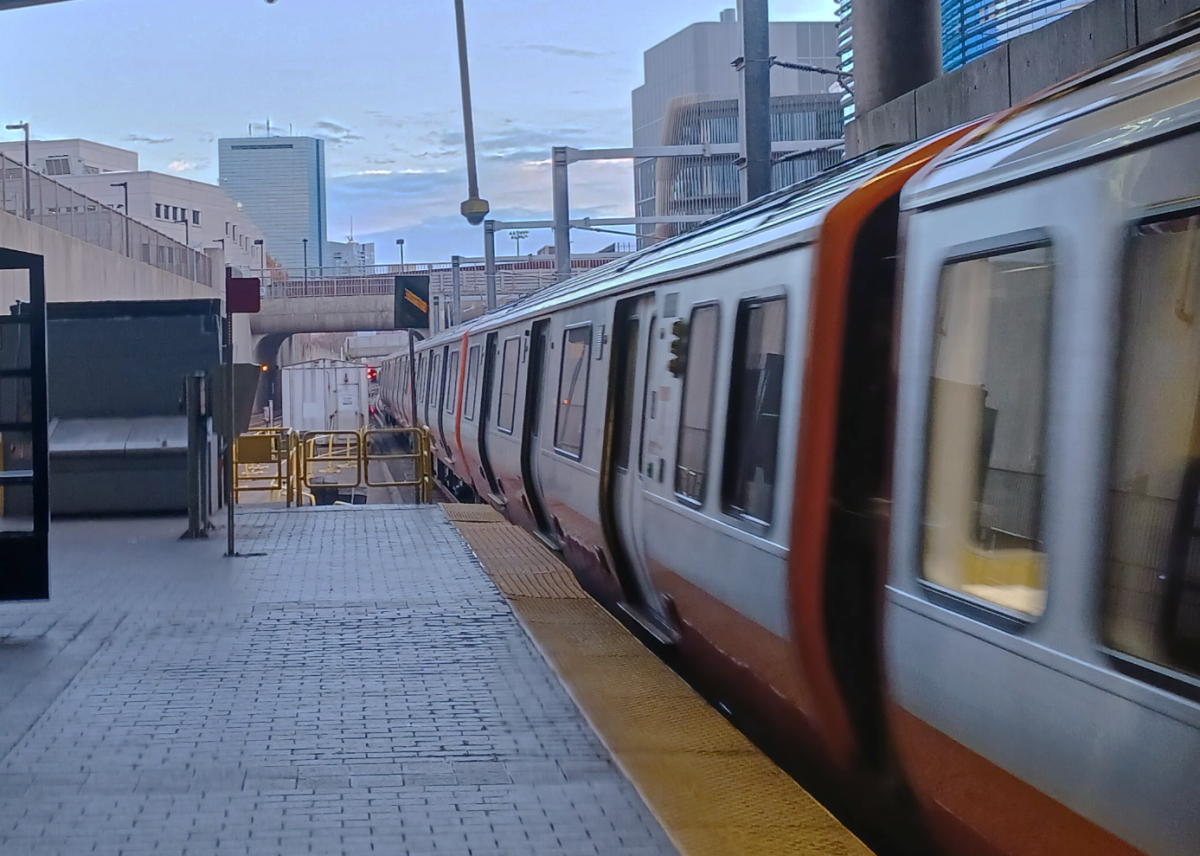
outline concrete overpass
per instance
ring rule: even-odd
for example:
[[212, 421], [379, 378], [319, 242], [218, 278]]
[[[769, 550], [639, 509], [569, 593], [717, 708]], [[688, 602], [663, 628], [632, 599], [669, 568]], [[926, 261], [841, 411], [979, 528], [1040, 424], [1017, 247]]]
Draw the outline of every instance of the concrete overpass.
[[[434, 331], [445, 327], [453, 288], [453, 267], [449, 264], [376, 265], [345, 273], [327, 269], [274, 269], [262, 273], [262, 310], [250, 319], [251, 331], [256, 336], [285, 336], [300, 333], [347, 333], [389, 330], [393, 327], [395, 276], [399, 273], [429, 275], [432, 324]], [[496, 259], [498, 302], [508, 303], [556, 282], [554, 255], [531, 255]], [[486, 280], [483, 259], [464, 259], [459, 267], [464, 320], [483, 314], [486, 306]], [[572, 272], [578, 274], [622, 257], [617, 253], [598, 253], [572, 256]]]

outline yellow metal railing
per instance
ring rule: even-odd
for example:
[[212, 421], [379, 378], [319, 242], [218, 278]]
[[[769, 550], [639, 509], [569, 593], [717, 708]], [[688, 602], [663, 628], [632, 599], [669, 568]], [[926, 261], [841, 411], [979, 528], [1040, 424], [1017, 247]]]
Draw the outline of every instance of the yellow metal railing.
[[[243, 493], [266, 492], [272, 501], [284, 501], [288, 505], [315, 504], [314, 489], [329, 488], [337, 489], [410, 487], [416, 489], [418, 502], [433, 502], [433, 475], [429, 432], [425, 429], [361, 429], [354, 431], [294, 432], [286, 428], [261, 428], [239, 436], [234, 451], [234, 486], [235, 502]], [[388, 463], [403, 460], [414, 461], [412, 478], [400, 480], [389, 478], [379, 481], [372, 477], [372, 465], [382, 463], [389, 472]], [[409, 438], [409, 452], [401, 453], [391, 451], [389, 439]]]
[[293, 485], [295, 481], [297, 456], [296, 444], [293, 432], [284, 428], [260, 428], [239, 436], [234, 446], [234, 497], [236, 502], [247, 492], [267, 492], [271, 501], [284, 501], [290, 507], [296, 496]]
[[[362, 442], [363, 458], [363, 473], [366, 486], [379, 488], [396, 487], [417, 487], [419, 502], [433, 502], [433, 478], [429, 432], [425, 429], [411, 428], [390, 429], [364, 429]], [[411, 460], [415, 462], [412, 480], [373, 482], [370, 473], [370, 463], [389, 461]], [[409, 437], [410, 451], [406, 453], [382, 453], [371, 451], [375, 445], [384, 445], [385, 438]]]

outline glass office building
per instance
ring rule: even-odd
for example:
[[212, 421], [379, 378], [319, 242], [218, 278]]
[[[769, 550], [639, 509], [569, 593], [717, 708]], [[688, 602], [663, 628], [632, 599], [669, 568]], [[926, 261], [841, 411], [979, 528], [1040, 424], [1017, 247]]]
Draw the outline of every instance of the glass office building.
[[1003, 42], [1048, 24], [1084, 5], [1091, 0], [941, 0], [943, 69], [949, 72], [983, 55]]
[[219, 140], [219, 172], [221, 188], [242, 206], [243, 210], [261, 229], [272, 257], [284, 268], [301, 268], [305, 263], [305, 239], [307, 239], [307, 265], [314, 268], [326, 265], [327, 203], [324, 141], [310, 136], [272, 137], [223, 138]]
[[[1007, 40], [1039, 28], [1087, 4], [1090, 0], [941, 0], [942, 52], [943, 71], [951, 71], [983, 55]], [[838, 0], [838, 54], [840, 70], [853, 73], [853, 35], [852, 0]], [[843, 100], [846, 120], [853, 118], [854, 110], [852, 95], [848, 93]]]

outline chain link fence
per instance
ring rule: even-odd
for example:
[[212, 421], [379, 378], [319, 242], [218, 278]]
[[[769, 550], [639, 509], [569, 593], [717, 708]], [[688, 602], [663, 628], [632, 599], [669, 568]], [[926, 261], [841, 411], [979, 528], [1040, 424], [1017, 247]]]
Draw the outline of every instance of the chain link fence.
[[91, 244], [123, 255], [209, 287], [213, 285], [212, 261], [208, 256], [156, 231], [112, 208], [85, 196], [0, 154], [0, 197], [5, 212], [66, 234]]

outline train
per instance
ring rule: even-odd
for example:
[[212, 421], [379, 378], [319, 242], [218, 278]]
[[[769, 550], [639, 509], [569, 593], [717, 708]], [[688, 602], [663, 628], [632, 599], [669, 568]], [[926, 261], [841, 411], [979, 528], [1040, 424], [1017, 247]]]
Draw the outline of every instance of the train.
[[390, 423], [428, 427], [441, 480], [462, 499], [485, 501], [558, 552], [589, 593], [823, 769], [839, 793], [916, 818], [930, 850], [955, 855], [1200, 854], [1200, 125], [1200, 33], [1173, 34], [972, 126], [861, 156], [648, 248], [426, 339], [380, 365], [380, 411]]

